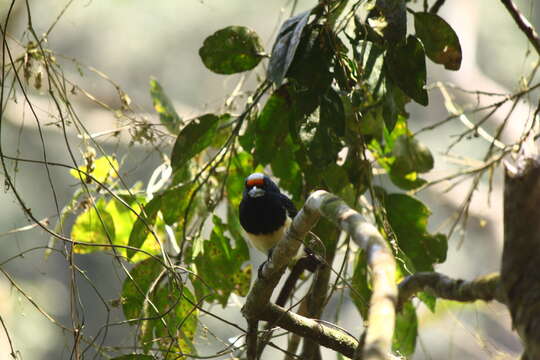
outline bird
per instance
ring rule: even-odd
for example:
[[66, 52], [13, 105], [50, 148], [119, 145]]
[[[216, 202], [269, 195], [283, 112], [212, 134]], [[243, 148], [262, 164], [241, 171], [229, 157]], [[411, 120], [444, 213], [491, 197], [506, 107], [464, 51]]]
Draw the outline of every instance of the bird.
[[290, 225], [292, 220], [298, 212], [292, 200], [286, 195], [282, 193], [274, 181], [268, 176], [262, 173], [256, 172], [248, 176], [245, 180], [243, 196], [239, 206], [239, 218], [241, 226], [245, 230], [247, 237], [253, 246], [260, 251], [269, 255], [274, 247], [281, 239]]

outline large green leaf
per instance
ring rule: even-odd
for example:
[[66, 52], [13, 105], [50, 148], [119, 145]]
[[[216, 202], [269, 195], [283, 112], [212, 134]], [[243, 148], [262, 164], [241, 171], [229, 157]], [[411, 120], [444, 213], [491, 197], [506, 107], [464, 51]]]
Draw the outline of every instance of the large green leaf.
[[436, 63], [444, 65], [445, 68], [451, 70], [459, 70], [462, 59], [462, 52], [458, 36], [450, 25], [443, 19], [437, 15], [425, 12], [418, 12], [414, 14], [414, 22], [416, 34], [422, 42], [426, 51], [427, 56]]
[[402, 135], [396, 139], [395, 143], [391, 152], [396, 159], [392, 165], [392, 171], [397, 175], [404, 175], [413, 172], [423, 173], [430, 171], [433, 167], [434, 162], [432, 154], [428, 148], [413, 137], [406, 135]]
[[[191, 197], [196, 187], [196, 183], [188, 183], [181, 186], [174, 187], [154, 195], [153, 199], [144, 206], [145, 211], [140, 213], [133, 226], [129, 238], [129, 245], [141, 249], [146, 240], [159, 247], [156, 239], [148, 236], [156, 223], [157, 216], [160, 211], [163, 216], [163, 222], [168, 225], [177, 224], [181, 228], [184, 223], [184, 216]], [[127, 254], [129, 260], [136, 254], [136, 250], [128, 249]]]
[[[148, 299], [151, 299], [149, 292], [152, 286], [156, 281], [163, 268], [161, 263], [152, 258], [149, 258], [136, 264], [130, 272], [130, 274], [124, 281], [122, 289], [122, 308], [126, 319], [138, 319], [147, 315], [147, 310], [145, 310], [148, 304]], [[131, 325], [135, 325], [137, 322], [130, 322]]]
[[301, 39], [301, 36], [311, 13], [311, 9], [286, 20], [281, 27], [278, 35], [273, 47], [271, 58], [268, 65], [267, 77], [278, 86], [282, 83], [294, 58], [296, 51]]
[[426, 81], [426, 74], [425, 53], [422, 43], [415, 36], [411, 35], [407, 39], [406, 44], [399, 44], [390, 48], [386, 55], [385, 62], [386, 67], [393, 81], [403, 90], [405, 94], [409, 96], [418, 103], [424, 106], [428, 104], [428, 95], [425, 89]]
[[333, 75], [330, 71], [332, 60], [336, 53], [335, 44], [340, 42], [339, 38], [331, 31], [324, 27], [315, 27], [304, 33], [291, 64], [286, 75], [288, 79], [294, 79], [302, 86], [307, 88], [319, 94], [324, 93], [332, 83]]
[[164, 221], [167, 225], [171, 225], [175, 223], [179, 223], [179, 225], [183, 225], [185, 212], [189, 203], [191, 197], [196, 187], [196, 183], [191, 182], [180, 186], [165, 190], [166, 191], [154, 196], [160, 200], [160, 208]]
[[437, 234], [433, 235], [428, 233], [427, 228], [428, 219], [431, 213], [429, 209], [420, 201], [410, 196], [403, 194], [389, 194], [384, 197], [384, 203], [390, 224], [397, 237], [397, 241], [400, 248], [412, 262], [416, 271], [433, 271], [433, 264], [442, 262], [446, 259], [447, 247], [447, 238], [442, 234]]
[[157, 80], [151, 78], [150, 83], [150, 93], [152, 100], [154, 108], [159, 115], [160, 121], [172, 134], [177, 134], [179, 130], [182, 120], [174, 108], [172, 103]]
[[254, 31], [248, 28], [240, 26], [230, 26], [216, 32], [204, 40], [203, 46], [199, 49], [199, 54], [205, 66], [212, 71], [221, 74], [231, 74], [250, 70], [259, 64], [263, 56], [263, 49], [259, 37]]
[[213, 114], [205, 114], [193, 120], [186, 126], [182, 129], [177, 138], [174, 145], [171, 156], [171, 165], [174, 170], [180, 169], [190, 160], [196, 155], [205, 149], [211, 144], [213, 139], [216, 134], [217, 128], [219, 121], [219, 117]]
[[276, 150], [280, 147], [287, 135], [290, 123], [295, 114], [295, 110], [291, 101], [290, 89], [289, 85], [284, 85], [276, 90], [267, 101], [259, 116], [256, 120], [255, 127], [256, 136], [255, 141], [255, 151], [254, 156], [256, 160], [262, 164], [266, 164], [270, 163], [276, 154]]
[[402, 311], [396, 315], [396, 325], [392, 345], [392, 350], [403, 356], [408, 356], [414, 353], [418, 331], [418, 322], [414, 306], [408, 301], [403, 307]]

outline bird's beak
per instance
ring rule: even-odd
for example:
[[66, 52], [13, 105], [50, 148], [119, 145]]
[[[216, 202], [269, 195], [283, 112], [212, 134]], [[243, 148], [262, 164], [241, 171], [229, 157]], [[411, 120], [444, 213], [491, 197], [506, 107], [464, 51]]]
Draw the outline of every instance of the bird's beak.
[[262, 196], [265, 194], [265, 190], [262, 189], [255, 186], [254, 186], [248, 191], [248, 195], [252, 198], [257, 198]]

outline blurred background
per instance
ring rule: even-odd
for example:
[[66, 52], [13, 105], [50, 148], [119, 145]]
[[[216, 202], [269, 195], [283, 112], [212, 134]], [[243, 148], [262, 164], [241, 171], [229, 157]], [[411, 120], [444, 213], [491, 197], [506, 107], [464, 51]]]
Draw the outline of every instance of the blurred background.
[[[221, 1], [71, 0], [29, 0], [32, 25], [38, 35], [49, 32], [46, 46], [54, 51], [67, 77], [114, 110], [121, 106], [116, 85], [129, 95], [137, 116], [156, 122], [148, 86], [151, 76], [159, 81], [183, 118], [190, 118], [222, 106], [243, 75], [222, 76], [212, 73], [203, 66], [197, 53], [205, 38], [217, 30], [230, 25], [252, 27], [264, 41], [265, 50], [269, 53], [279, 25], [291, 15], [293, 5], [296, 13], [314, 6], [314, 1]], [[9, 187], [5, 185], [0, 198], [0, 313], [20, 359], [70, 359], [73, 336], [53, 323], [49, 316], [69, 328], [72, 320], [69, 287], [71, 273], [66, 259], [55, 253], [45, 259], [43, 246], [47, 245], [50, 236], [32, 225]], [[451, 72], [428, 61], [428, 84], [443, 80], [465, 89], [508, 94], [520, 89], [537, 60], [537, 56], [502, 5], [494, 0], [451, 0], [438, 13], [456, 30], [461, 42], [464, 63], [458, 72]], [[459, 304], [440, 300], [435, 315], [420, 306], [420, 334], [414, 359], [510, 359], [519, 357], [520, 345], [511, 327], [506, 309], [495, 303]], [[500, 169], [494, 173], [493, 189], [489, 189], [487, 178], [483, 180], [472, 201], [468, 229], [459, 228], [451, 239], [448, 260], [436, 269], [450, 276], [468, 279], [498, 270], [502, 246], [502, 173]], [[2, 110], [2, 147], [6, 155], [42, 159], [45, 150], [49, 161], [70, 163], [64, 138], [53, 115], [54, 109], [44, 87], [29, 94], [41, 122], [42, 134], [20, 94]], [[130, 144], [129, 129], [122, 120], [74, 89], [71, 101], [81, 121], [92, 134], [107, 132], [96, 138], [108, 153], [113, 152], [124, 161], [121, 174], [130, 186], [137, 180], [146, 182], [161, 160], [160, 152], [149, 146]], [[81, 301], [85, 306], [85, 334], [95, 335], [106, 322], [123, 321], [122, 312], [112, 305], [120, 292], [124, 275], [118, 271], [113, 256], [98, 253], [75, 256], [75, 263], [91, 281], [78, 280]], [[17, 192], [35, 217], [55, 223], [55, 201], [61, 209], [72, 197], [77, 181], [63, 168], [51, 167], [49, 175], [43, 165], [20, 164], [13, 173]], [[450, 141], [466, 129], [457, 119], [431, 131], [422, 132], [419, 137], [435, 154], [436, 166], [429, 178], [436, 179], [454, 172], [464, 164], [472, 165], [481, 161], [489, 145], [482, 137], [467, 139], [445, 154]], [[471, 183], [464, 182], [448, 191], [445, 183], [421, 192], [420, 197], [431, 207], [430, 229], [445, 231], [468, 192]], [[411, 113], [410, 126], [414, 132], [449, 116], [442, 94], [435, 88], [430, 91], [430, 106], [411, 104], [406, 109]], [[8, 27], [11, 47], [16, 54], [23, 52], [16, 42], [28, 35], [28, 19], [25, 1], [17, 0]], [[523, 119], [530, 118], [538, 97], [522, 99], [517, 105], [502, 141], [514, 142], [521, 132]], [[466, 109], [493, 102], [493, 98], [457, 91], [452, 91], [455, 103]], [[125, 326], [110, 326], [105, 344], [133, 345], [132, 332]], [[362, 325], [353, 304], [346, 304], [341, 309], [342, 326], [357, 335]], [[516, 1], [517, 5], [532, 23], [540, 27], [540, 10], [533, 0]], [[237, 305], [220, 312], [230, 321], [245, 324], [239, 310], [243, 300], [237, 298]], [[503, 106], [484, 126], [492, 133], [503, 120], [509, 108]], [[0, 331], [0, 360], [11, 359], [9, 341], [4, 331]], [[239, 335], [206, 320], [205, 324], [224, 340]], [[197, 343], [201, 355], [212, 354], [218, 347], [210, 338]], [[69, 128], [67, 140], [73, 149], [84, 149], [85, 141]], [[247, 78], [243, 89], [252, 90], [257, 76], [264, 76], [263, 66]], [[3, 23], [11, 1], [0, 0], [0, 14]], [[482, 118], [480, 113], [470, 117], [471, 122]], [[105, 79], [87, 66], [107, 75]], [[82, 152], [73, 154], [82, 162]], [[387, 185], [385, 178], [375, 180]], [[28, 299], [39, 305], [39, 311]]]

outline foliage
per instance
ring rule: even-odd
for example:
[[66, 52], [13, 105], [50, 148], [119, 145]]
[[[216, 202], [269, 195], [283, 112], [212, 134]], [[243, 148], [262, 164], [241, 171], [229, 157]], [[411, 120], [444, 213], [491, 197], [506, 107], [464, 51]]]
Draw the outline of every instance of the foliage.
[[[431, 232], [427, 224], [432, 211], [414, 194], [428, 183], [419, 175], [429, 173], [435, 167], [433, 154], [409, 129], [410, 117], [405, 107], [412, 102], [428, 106], [426, 58], [452, 71], [460, 68], [462, 57], [458, 36], [446, 21], [434, 13], [411, 10], [412, 4], [401, 1], [323, 2], [283, 21], [268, 56], [256, 31], [242, 26], [228, 26], [207, 37], [199, 51], [201, 61], [212, 72], [226, 76], [253, 70], [263, 78], [244, 104], [236, 98], [227, 110], [208, 113], [189, 119], [176, 111], [172, 99], [155, 78], [150, 80], [150, 96], [163, 130], [158, 136], [147, 126], [140, 126], [132, 134], [132, 142], [153, 142], [158, 137], [171, 137], [163, 163], [143, 190], [141, 182], [129, 187], [122, 181], [123, 165], [111, 154], [98, 157], [91, 146], [84, 154], [84, 163], [66, 171], [79, 182], [71, 203], [77, 206], [66, 206], [59, 221], [59, 229], [67, 217], [73, 215], [70, 237], [74, 254], [109, 253], [122, 265], [126, 274], [118, 299], [126, 321], [136, 334], [136, 342], [141, 354], [126, 354], [113, 359], [151, 359], [151, 354], [165, 358], [170, 353], [182, 359], [198, 354], [197, 334], [207, 330], [202, 315], [217, 304], [225, 309], [233, 300], [247, 295], [253, 273], [237, 214], [245, 177], [256, 170], [271, 173], [299, 207], [313, 190], [320, 189], [331, 191], [360, 211], [368, 212], [387, 239], [399, 264], [398, 279], [418, 271], [429, 271], [446, 260], [448, 240], [445, 234]], [[362, 318], [366, 318], [371, 290], [365, 255], [346, 239], [336, 239], [323, 239], [330, 267], [339, 268], [332, 256], [340, 249], [349, 248], [343, 257], [345, 271], [333, 286], [349, 295]], [[418, 328], [415, 306], [408, 302], [397, 319], [393, 348], [396, 353], [407, 356], [414, 353]], [[51, 62], [50, 54], [34, 43], [28, 45], [27, 54], [34, 61]], [[433, 310], [436, 298], [422, 293], [420, 300]], [[382, 174], [393, 186], [375, 186], [374, 177]], [[407, 17], [414, 19], [414, 32], [407, 34]], [[122, 109], [128, 112], [129, 98], [123, 93]], [[233, 106], [243, 107], [242, 113], [232, 115]], [[368, 14], [363, 19], [360, 15], [360, 8]]]

